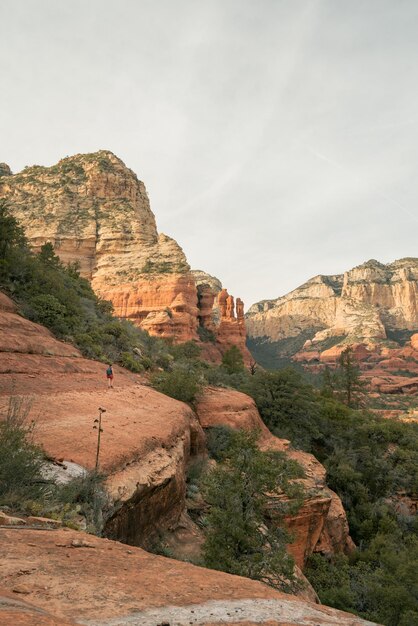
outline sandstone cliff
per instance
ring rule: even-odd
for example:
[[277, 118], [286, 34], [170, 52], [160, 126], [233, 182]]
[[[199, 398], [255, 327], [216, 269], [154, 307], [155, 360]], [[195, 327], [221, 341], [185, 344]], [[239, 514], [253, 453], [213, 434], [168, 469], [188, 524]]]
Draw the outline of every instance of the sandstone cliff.
[[288, 294], [275, 300], [266, 300], [253, 305], [246, 316], [248, 335], [255, 346], [275, 344], [275, 351], [283, 356], [291, 356], [302, 348], [321, 351], [338, 343], [364, 343], [369, 346], [395, 341], [406, 337], [418, 328], [418, 258], [405, 258], [386, 265], [371, 260], [341, 275], [327, 276], [317, 276]]
[[223, 352], [232, 345], [237, 345], [242, 351], [246, 360], [251, 358], [245, 347], [245, 322], [237, 309], [237, 318], [230, 309], [220, 319], [216, 296], [221, 289], [219, 281], [202, 272], [191, 272], [183, 251], [175, 241], [166, 235], [158, 233], [154, 215], [151, 210], [145, 186], [123, 162], [108, 150], [90, 154], [83, 154], [65, 158], [52, 167], [32, 166], [13, 176], [7, 164], [0, 164], [0, 198], [6, 198], [13, 212], [23, 226], [32, 248], [37, 252], [45, 242], [52, 242], [56, 252], [65, 263], [77, 263], [83, 276], [90, 280], [95, 291], [102, 297], [111, 301], [116, 315], [129, 320], [153, 334], [179, 342], [199, 339], [199, 326], [214, 333], [215, 348], [205, 346], [205, 357], [219, 362]]

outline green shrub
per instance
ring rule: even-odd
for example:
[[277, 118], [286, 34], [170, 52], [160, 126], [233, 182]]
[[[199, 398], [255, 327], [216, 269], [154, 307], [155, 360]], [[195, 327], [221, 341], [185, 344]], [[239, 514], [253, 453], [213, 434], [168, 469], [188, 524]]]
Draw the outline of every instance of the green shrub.
[[7, 408], [0, 422], [0, 504], [19, 508], [26, 501], [36, 501], [46, 499], [50, 494], [51, 485], [44, 479], [42, 472], [45, 462], [44, 454], [41, 448], [32, 442], [33, 422], [29, 422], [28, 417], [31, 403], [26, 399], [18, 397], [11, 397]]
[[55, 496], [58, 502], [64, 505], [77, 506], [77, 510], [87, 519], [87, 530], [94, 534], [99, 534], [103, 527], [103, 514], [104, 510], [109, 504], [110, 500], [109, 496], [104, 487], [105, 476], [93, 471], [73, 479], [69, 482], [57, 488]]
[[194, 402], [201, 393], [202, 385], [198, 379], [195, 372], [191, 372], [179, 369], [176, 369], [170, 372], [162, 372], [153, 376], [152, 380], [152, 384], [156, 390], [175, 399], [191, 404]]
[[207, 517], [206, 537], [204, 547], [205, 566], [263, 581], [274, 587], [287, 591], [293, 591], [298, 587], [293, 574], [294, 562], [286, 551], [286, 543], [290, 540], [283, 523], [283, 517], [289, 505], [282, 496], [286, 493], [295, 503], [301, 504], [301, 490], [291, 480], [302, 475], [301, 468], [280, 453], [260, 452], [257, 443], [258, 433], [248, 433], [240, 431], [232, 433], [229, 447], [224, 454], [224, 462], [219, 464], [206, 475], [204, 483], [205, 498], [210, 507]]
[[201, 347], [197, 343], [193, 341], [189, 341], [182, 343], [169, 346], [169, 351], [172, 356], [176, 361], [181, 360], [192, 360], [197, 359], [200, 355], [201, 351]]
[[229, 374], [236, 374], [242, 372], [244, 369], [244, 363], [243, 356], [241, 352], [237, 346], [232, 346], [222, 355], [222, 364], [223, 366]]
[[124, 367], [135, 373], [139, 373], [144, 371], [144, 366], [139, 359], [134, 356], [128, 352], [122, 352], [120, 356], [120, 364]]
[[53, 295], [49, 294], [40, 294], [30, 298], [28, 304], [32, 311], [32, 319], [37, 322], [48, 327], [54, 332], [59, 335], [65, 335], [70, 330], [66, 321], [67, 308]]
[[221, 425], [209, 428], [205, 430], [206, 434], [206, 444], [210, 457], [218, 461], [224, 458], [225, 454], [231, 445], [233, 437], [233, 431], [230, 427]]
[[199, 337], [202, 342], [205, 342], [216, 343], [216, 336], [214, 332], [202, 326], [199, 326], [197, 330]]

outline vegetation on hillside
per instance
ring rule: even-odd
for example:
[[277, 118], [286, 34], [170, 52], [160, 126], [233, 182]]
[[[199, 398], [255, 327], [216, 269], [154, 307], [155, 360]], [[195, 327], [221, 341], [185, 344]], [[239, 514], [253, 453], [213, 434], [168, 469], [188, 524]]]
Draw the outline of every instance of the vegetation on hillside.
[[109, 498], [103, 486], [104, 477], [96, 472], [86, 472], [64, 484], [60, 483], [53, 474], [51, 462], [41, 447], [35, 443], [33, 436], [37, 423], [31, 419], [31, 399], [13, 395], [6, 406], [0, 410], [0, 508], [20, 514], [40, 515], [55, 520], [60, 520], [66, 525], [76, 528], [84, 521], [88, 532], [100, 534], [103, 524], [103, 512], [109, 505]]
[[418, 578], [418, 525], [414, 504], [418, 496], [418, 424], [383, 419], [363, 410], [355, 410], [340, 402], [326, 388], [319, 392], [304, 381], [300, 374], [290, 369], [272, 372], [259, 372], [240, 387], [254, 397], [264, 422], [275, 435], [291, 439], [293, 445], [314, 454], [327, 469], [327, 484], [340, 495], [347, 514], [351, 534], [358, 548], [350, 558], [317, 556], [312, 558], [306, 573], [324, 603], [355, 613], [374, 621], [391, 626], [418, 624], [418, 597], [416, 585]]
[[[218, 464], [205, 475], [203, 494], [210, 508], [206, 518], [207, 527], [204, 548], [204, 563], [208, 567], [263, 581], [274, 587], [286, 591], [295, 591], [297, 584], [294, 575], [294, 561], [286, 551], [286, 544], [290, 538], [282, 523], [284, 514], [296, 510], [301, 501], [302, 491], [292, 480], [303, 475], [301, 468], [282, 453], [259, 451], [257, 444], [258, 433], [230, 432], [228, 443], [222, 451], [218, 451]], [[283, 495], [289, 496], [284, 500]]]
[[84, 356], [106, 362], [115, 362], [135, 372], [140, 372], [153, 367], [167, 367], [171, 357], [166, 343], [150, 336], [126, 321], [113, 317], [111, 303], [100, 299], [93, 291], [88, 281], [80, 276], [77, 265], [65, 266], [59, 259], [50, 243], [43, 244], [39, 254], [32, 253], [29, 249], [23, 230], [9, 211], [5, 201], [0, 200], [0, 288], [17, 302], [24, 316], [47, 327], [60, 339], [72, 343], [79, 348]]
[[[340, 495], [348, 517], [351, 534], [358, 548], [350, 557], [315, 556], [309, 563], [307, 575], [323, 602], [389, 626], [418, 625], [418, 525], [414, 507], [418, 497], [418, 424], [383, 419], [358, 407], [362, 392], [355, 367], [349, 358], [344, 358], [336, 375], [327, 373], [322, 390], [313, 386], [294, 368], [272, 371], [247, 371], [235, 350], [227, 351], [220, 367], [212, 366], [200, 360], [198, 347], [194, 342], [173, 346], [113, 317], [110, 303], [99, 299], [75, 266], [64, 266], [47, 243], [38, 255], [30, 252], [22, 230], [8, 211], [4, 202], [0, 202], [0, 289], [12, 296], [27, 317], [48, 327], [61, 339], [74, 343], [87, 357], [120, 363], [134, 371], [152, 370], [154, 386], [162, 392], [192, 404], [205, 384], [233, 387], [249, 394], [254, 398], [264, 422], [276, 436], [290, 439], [294, 447], [313, 453], [326, 468], [329, 486]], [[259, 495], [267, 493], [273, 467], [280, 467], [280, 461], [267, 468], [250, 440], [237, 439], [232, 443], [224, 433], [210, 433], [208, 444], [219, 465], [209, 476], [206, 494], [212, 508], [208, 518], [208, 536], [205, 552], [208, 565], [264, 579], [287, 580], [289, 562], [282, 550], [285, 534], [268, 535], [272, 528], [259, 514], [266, 504]], [[99, 496], [95, 485], [74, 485], [58, 496], [55, 487], [42, 479], [43, 454], [31, 441], [30, 426], [3, 420], [0, 430], [0, 504], [19, 502], [40, 502], [38, 511], [61, 506], [55, 501], [67, 497], [69, 514], [84, 507], [94, 528]], [[273, 554], [267, 558], [261, 535], [268, 536], [281, 558], [281, 566]], [[250, 516], [244, 514], [245, 494], [250, 494], [249, 508]], [[288, 487], [276, 477], [277, 483], [285, 491]], [[225, 542], [229, 532], [234, 542]]]

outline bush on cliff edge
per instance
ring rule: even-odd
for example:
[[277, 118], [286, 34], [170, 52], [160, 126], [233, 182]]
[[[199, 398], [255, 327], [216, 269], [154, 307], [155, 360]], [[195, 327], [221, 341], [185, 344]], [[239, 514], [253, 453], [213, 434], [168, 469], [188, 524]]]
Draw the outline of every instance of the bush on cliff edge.
[[249, 433], [242, 431], [228, 433], [229, 443], [221, 453], [218, 448], [218, 456], [223, 460], [206, 474], [203, 483], [204, 496], [210, 507], [206, 519], [207, 525], [204, 552], [205, 565], [211, 568], [263, 581], [276, 588], [291, 592], [298, 586], [294, 576], [294, 561], [285, 549], [290, 537], [284, 526], [283, 519], [285, 513], [295, 512], [302, 502], [302, 489], [291, 480], [302, 476], [303, 472], [297, 464], [281, 453], [260, 451], [257, 445], [258, 432]]

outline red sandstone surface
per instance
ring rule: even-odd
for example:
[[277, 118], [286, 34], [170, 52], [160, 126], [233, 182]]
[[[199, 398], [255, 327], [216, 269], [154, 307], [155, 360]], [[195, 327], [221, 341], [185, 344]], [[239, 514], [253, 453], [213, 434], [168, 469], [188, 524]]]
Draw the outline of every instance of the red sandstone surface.
[[[29, 607], [20, 611], [26, 621], [15, 622], [27, 626], [77, 623], [82, 622], [97, 626], [133, 624], [144, 626], [163, 623], [192, 624], [216, 624], [227, 621], [237, 624], [252, 622], [278, 625], [292, 624], [309, 626], [313, 624], [358, 626], [370, 623], [343, 612], [299, 600], [292, 596], [278, 592], [256, 581], [201, 568], [155, 555], [106, 539], [102, 539], [67, 529], [47, 531], [26, 529], [11, 530], [0, 528], [0, 585], [20, 600], [23, 594], [25, 603], [54, 615], [56, 622], [32, 609], [32, 619]], [[5, 613], [11, 609], [2, 602], [0, 594], [0, 621]], [[13, 555], [8, 549], [13, 544]]]

